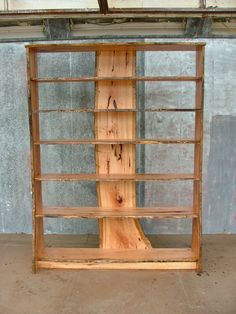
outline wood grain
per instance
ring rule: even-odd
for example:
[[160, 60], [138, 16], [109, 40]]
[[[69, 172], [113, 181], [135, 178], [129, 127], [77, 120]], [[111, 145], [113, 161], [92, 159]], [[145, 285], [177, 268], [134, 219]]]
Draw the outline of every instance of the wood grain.
[[128, 174], [124, 173], [116, 174], [87, 174], [89, 173], [81, 174], [55, 174], [49, 173], [51, 174], [46, 174], [36, 175], [35, 178], [36, 181], [93, 181], [97, 181], [97, 182], [101, 181], [105, 182], [118, 181], [143, 181], [164, 180], [162, 181], [171, 180], [199, 180], [199, 178], [194, 176], [194, 174], [187, 174], [189, 173], [183, 174], [170, 173], [160, 174], [161, 173], [155, 174]]
[[163, 43], [139, 43], [131, 42], [129, 43], [97, 43], [75, 44], [39, 44], [27, 45], [30, 49], [39, 52], [43, 52], [47, 53], [52, 52], [69, 52], [100, 51], [114, 51], [114, 47], [116, 51], [127, 51], [125, 50], [134, 51], [196, 51], [197, 47], [205, 46], [205, 43], [186, 43], [188, 42], [182, 43], [172, 43], [174, 42], [168, 43], [169, 42]]
[[117, 144], [194, 144], [198, 142], [192, 139], [120, 139], [116, 138], [118, 139], [88, 139], [66, 140], [61, 140], [57, 139], [53, 140], [46, 140], [36, 141], [35, 140], [34, 145], [65, 145], [70, 144], [68, 145], [84, 144], [86, 145], [91, 144], [95, 145], [100, 144], [106, 145]]
[[52, 217], [75, 218], [93, 218], [97, 219], [109, 217], [114, 218], [144, 218], [142, 217], [151, 218], [156, 218], [160, 219], [165, 218], [189, 218], [198, 217], [198, 214], [194, 212], [194, 209], [190, 207], [149, 207], [127, 208], [112, 208], [90, 207], [43, 207], [36, 212], [36, 217]]
[[35, 181], [35, 176], [41, 175], [41, 164], [40, 147], [33, 145], [34, 142], [40, 140], [40, 132], [39, 113], [34, 113], [39, 107], [38, 85], [35, 82], [31, 81], [31, 77], [37, 75], [38, 71], [37, 62], [37, 56], [34, 50], [33, 51], [27, 50], [27, 65], [28, 87], [28, 96], [29, 118], [30, 133], [31, 151], [31, 164], [32, 186], [32, 227], [33, 249], [33, 271], [36, 272], [36, 260], [40, 257], [44, 247], [44, 231], [43, 218], [35, 219], [35, 215], [37, 210], [42, 207], [42, 189], [40, 181]]
[[190, 270], [196, 270], [197, 266], [197, 262], [160, 262], [156, 261], [148, 262], [129, 262], [125, 261], [112, 263], [111, 261], [103, 262], [96, 261], [90, 262], [81, 261], [83, 262], [69, 261], [71, 262], [61, 261], [53, 261], [55, 260], [47, 261], [43, 261], [39, 260], [37, 263], [37, 268], [54, 269], [66, 269], [89, 270], [132, 270]]
[[[197, 268], [199, 272], [201, 269], [201, 249], [202, 227], [202, 220], [201, 216], [202, 210], [202, 166], [203, 144], [203, 108], [204, 100], [203, 102], [204, 92], [204, 80], [196, 82], [195, 105], [196, 108], [202, 110], [197, 111], [195, 115], [195, 138], [199, 143], [199, 145], [195, 145], [194, 152], [194, 173], [200, 180], [194, 182], [193, 200], [193, 204], [195, 211], [199, 214], [197, 218], [193, 219], [192, 228], [192, 248], [197, 257]], [[204, 78], [204, 47], [198, 47], [196, 54], [196, 75], [200, 75]]]
[[[141, 249], [151, 247], [150, 243], [144, 234], [139, 223], [136, 219], [126, 218], [105, 218], [100, 220], [100, 248], [130, 248]], [[97, 174], [107, 176], [121, 174], [131, 176], [135, 174], [135, 146], [131, 144], [113, 144], [109, 145], [96, 145], [96, 170]], [[136, 108], [135, 99], [135, 85], [131, 80], [123, 81], [98, 81], [96, 87], [96, 109], [122, 108], [131, 109]], [[134, 139], [136, 136], [135, 132], [136, 128], [136, 120], [133, 112], [125, 112], [108, 113], [104, 112], [95, 114], [95, 130], [97, 139], [107, 139], [112, 140], [121, 138], [128, 139]], [[135, 53], [131, 51], [103, 51], [97, 53], [97, 77], [112, 76], [117, 76], [132, 77], [135, 72]], [[98, 183], [98, 198], [100, 207], [122, 208], [127, 207], [135, 208], [136, 204], [135, 183], [126, 181], [124, 182], [110, 183], [102, 182]]]
[[48, 261], [52, 260], [59, 261], [79, 261], [83, 262], [96, 261], [100, 262], [104, 261], [115, 262], [128, 262], [133, 261], [139, 262], [150, 261], [154, 262], [155, 261], [173, 261], [196, 261], [195, 256], [190, 248], [164, 248], [134, 249], [128, 248], [130, 249], [119, 248], [121, 249], [105, 248], [58, 248], [46, 247], [40, 260]]
[[118, 108], [114, 109], [92, 109], [84, 107], [85, 108], [73, 108], [75, 109], [62, 108], [46, 109], [36, 110], [35, 113], [51, 113], [55, 112], [64, 113], [68, 113], [75, 112], [73, 113], [80, 112], [88, 113], [103, 112], [194, 112], [202, 109], [190, 108], [157, 108], [137, 109]]
[[56, 82], [60, 83], [71, 82], [83, 82], [112, 81], [130, 82], [135, 81], [161, 81], [159, 82], [165, 81], [169, 82], [170, 81], [178, 81], [182, 82], [189, 81], [197, 81], [202, 79], [202, 77], [200, 76], [146, 76], [142, 77], [128, 76], [127, 77], [123, 76], [107, 76], [101, 77], [97, 76], [99, 77], [57, 77], [39, 78], [35, 77], [31, 79], [32, 81], [40, 83], [49, 83]]

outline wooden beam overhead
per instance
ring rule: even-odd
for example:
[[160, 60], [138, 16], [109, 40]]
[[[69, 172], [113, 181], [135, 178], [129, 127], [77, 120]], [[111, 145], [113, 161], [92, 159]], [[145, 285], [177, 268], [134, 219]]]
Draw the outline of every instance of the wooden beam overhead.
[[98, 3], [101, 15], [102, 14], [107, 14], [109, 10], [108, 5], [108, 4], [107, 0], [98, 0]]

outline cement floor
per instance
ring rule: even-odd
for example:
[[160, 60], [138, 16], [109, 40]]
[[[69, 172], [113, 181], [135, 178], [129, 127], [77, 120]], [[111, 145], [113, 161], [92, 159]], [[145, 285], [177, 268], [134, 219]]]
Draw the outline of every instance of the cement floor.
[[[31, 273], [31, 237], [27, 235], [5, 235], [0, 235], [0, 314], [107, 314], [134, 314], [150, 314], [154, 313], [163, 314], [199, 314], [236, 314], [236, 235], [224, 235], [204, 236], [203, 241], [203, 272], [200, 276], [191, 271], [109, 271], [41, 270], [36, 275]], [[90, 240], [97, 242], [89, 237], [83, 237], [81, 241], [85, 247]], [[72, 240], [66, 242], [71, 244]], [[184, 241], [182, 236], [181, 241]]]

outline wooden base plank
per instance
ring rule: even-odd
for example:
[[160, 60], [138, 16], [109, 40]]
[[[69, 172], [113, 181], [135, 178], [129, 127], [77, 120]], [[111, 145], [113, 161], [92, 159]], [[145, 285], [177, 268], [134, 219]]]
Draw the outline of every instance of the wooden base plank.
[[191, 248], [161, 248], [135, 249], [124, 249], [90, 248], [68, 248], [48, 247], [44, 249], [44, 250], [40, 259], [42, 261], [50, 261], [83, 262], [125, 262], [167, 262], [186, 261], [190, 262], [196, 261], [195, 255]]
[[141, 262], [135, 263], [129, 262], [123, 263], [125, 262], [119, 263], [93, 263], [71, 262], [41, 261], [37, 261], [37, 268], [54, 269], [66, 269], [89, 270], [145, 270], [197, 270], [197, 262]]

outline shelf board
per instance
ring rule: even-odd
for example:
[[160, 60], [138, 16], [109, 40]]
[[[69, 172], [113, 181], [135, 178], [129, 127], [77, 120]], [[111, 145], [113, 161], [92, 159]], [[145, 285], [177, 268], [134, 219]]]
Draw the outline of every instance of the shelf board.
[[113, 113], [118, 112], [125, 112], [123, 113], [130, 112], [143, 112], [141, 113], [150, 112], [194, 112], [199, 111], [202, 109], [194, 108], [159, 108], [153, 109], [155, 108], [149, 109], [127, 109], [123, 108], [111, 109], [95, 109], [85, 108], [69, 109], [63, 108], [65, 109], [45, 109], [35, 110], [34, 113], [51, 113], [55, 112], [64, 113], [82, 112], [87, 113], [98, 113], [109, 112]]
[[180, 139], [182, 140], [175, 139], [171, 139], [167, 140], [163, 139], [129, 139], [131, 140], [123, 139], [79, 139], [77, 140], [46, 140], [36, 141], [35, 140], [34, 145], [69, 145], [86, 144], [90, 144], [95, 145], [99, 144], [101, 145], [106, 144], [104, 145], [121, 144], [195, 144], [200, 142], [190, 139]]
[[198, 270], [198, 261], [154, 261], [142, 262], [136, 261], [132, 262], [123, 261], [119, 262], [113, 262], [108, 260], [104, 262], [105, 261], [89, 261], [91, 260], [85, 261], [65, 261], [43, 260], [37, 260], [35, 263], [36, 268], [49, 269], [63, 269], [86, 270]]
[[36, 217], [48, 217], [57, 218], [55, 217], [64, 218], [93, 218], [97, 219], [110, 217], [111, 218], [166, 218], [197, 218], [198, 214], [194, 211], [192, 207], [155, 207], [121, 208], [112, 208], [90, 207], [44, 207], [36, 213]]
[[37, 78], [34, 77], [30, 80], [32, 81], [40, 83], [62, 82], [87, 82], [106, 81], [161, 81], [159, 82], [166, 81], [197, 81], [202, 79], [202, 77], [200, 76], [142, 76], [138, 77], [134, 76], [130, 77], [121, 77], [115, 76], [117, 77], [59, 77]]
[[141, 249], [113, 249], [91, 248], [45, 248], [42, 253], [42, 255], [40, 258], [41, 261], [47, 261], [82, 262], [87, 263], [91, 262], [96, 263], [100, 263], [108, 261], [111, 262], [155, 262], [162, 261], [160, 262], [171, 261], [196, 261], [196, 258], [191, 248], [163, 248]]
[[172, 173], [158, 174], [115, 174], [109, 175], [103, 174], [105, 175], [99, 174], [101, 175], [95, 174], [59, 174], [48, 173], [40, 175], [35, 177], [35, 181], [101, 181], [105, 182], [118, 181], [147, 181], [152, 180], [150, 181], [159, 180], [199, 180], [199, 178], [195, 177], [194, 174], [187, 174], [189, 173], [181, 174]]
[[119, 50], [138, 51], [195, 51], [199, 48], [205, 46], [205, 43], [172, 43], [167, 42], [157, 43], [152, 43], [148, 42], [144, 43], [139, 43], [131, 42], [129, 43], [98, 43], [68, 44], [35, 44], [25, 46], [36, 52], [41, 53], [45, 53], [50, 52], [48, 53], [59, 52], [82, 52], [95, 51], [93, 52], [100, 51], [109, 51], [114, 50], [121, 51]]

